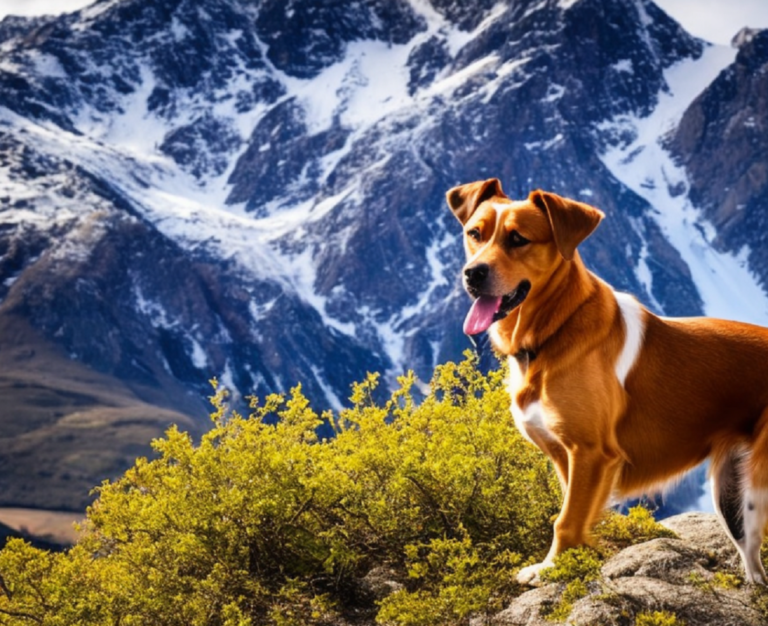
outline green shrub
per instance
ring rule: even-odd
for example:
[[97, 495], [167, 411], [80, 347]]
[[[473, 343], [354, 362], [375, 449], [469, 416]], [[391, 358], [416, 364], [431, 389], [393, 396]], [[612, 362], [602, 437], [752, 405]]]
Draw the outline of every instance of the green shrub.
[[589, 591], [587, 583], [601, 579], [602, 559], [597, 551], [586, 546], [567, 550], [556, 557], [553, 567], [542, 570], [539, 577], [545, 582], [559, 582], [565, 584], [558, 601], [552, 605], [544, 608], [544, 615], [549, 621], [561, 622], [566, 620], [570, 614], [576, 601], [588, 595]]
[[675, 614], [665, 611], [656, 611], [650, 612], [639, 613], [635, 619], [635, 626], [684, 626], [684, 622], [679, 619]]
[[[495, 610], [514, 592], [512, 571], [523, 560], [542, 557], [551, 539], [551, 517], [558, 511], [559, 485], [545, 458], [515, 431], [501, 372], [482, 377], [469, 360], [437, 368], [428, 397], [417, 403], [412, 393], [413, 375], [402, 376], [399, 388], [386, 403], [374, 403], [375, 374], [353, 388], [352, 407], [336, 416], [315, 414], [298, 386], [285, 398], [274, 395], [252, 403], [253, 414], [248, 419], [229, 409], [225, 390], [217, 388], [213, 399], [213, 427], [196, 446], [189, 435], [173, 428], [153, 444], [160, 456], [155, 460], [140, 459], [122, 478], [98, 487], [98, 499], [89, 510], [80, 542], [66, 553], [52, 554], [13, 540], [0, 552], [0, 624], [80, 624], [245, 626], [249, 624], [329, 624], [362, 596], [359, 580], [366, 572], [382, 563], [400, 573], [404, 589], [383, 601], [378, 621], [395, 624], [450, 624], [465, 621], [467, 615]], [[337, 432], [333, 440], [317, 441], [316, 430], [324, 418], [333, 421]]]
[[469, 614], [494, 612], [502, 608], [503, 600], [509, 598], [515, 589], [514, 574], [521, 561], [520, 555], [500, 547], [498, 543], [475, 545], [467, 534], [461, 539], [434, 539], [427, 545], [406, 545], [409, 577], [419, 583], [411, 590], [403, 589], [383, 599], [377, 621], [384, 624], [393, 623], [409, 626], [422, 626], [465, 623]]
[[700, 572], [694, 571], [688, 575], [687, 579], [690, 584], [697, 588], [707, 592], [714, 592], [718, 589], [738, 589], [742, 587], [744, 583], [744, 579], [739, 575], [726, 572], [715, 572], [709, 580], [703, 576]]
[[759, 585], [751, 585], [750, 602], [753, 607], [763, 616], [764, 620], [768, 623], [768, 590], [765, 586]]
[[569, 582], [575, 580], [580, 580], [586, 582], [598, 579], [601, 575], [602, 560], [598, 552], [592, 548], [585, 546], [567, 550], [556, 557], [552, 567], [542, 570], [540, 574], [541, 580], [547, 582]]
[[629, 509], [627, 515], [622, 515], [614, 511], [608, 511], [603, 518], [596, 526], [594, 531], [604, 548], [611, 552], [620, 550], [624, 548], [658, 538], [678, 538], [674, 532], [655, 521], [650, 511], [641, 505]]
[[586, 583], [578, 578], [567, 583], [561, 593], [558, 601], [551, 605], [542, 605], [542, 614], [547, 620], [558, 623], [566, 621], [570, 615], [573, 609], [573, 604], [589, 594], [589, 589]]
[[725, 572], [715, 572], [713, 576], [713, 585], [723, 589], [738, 589], [742, 587], [744, 583], [744, 580], [742, 576], [736, 574]]

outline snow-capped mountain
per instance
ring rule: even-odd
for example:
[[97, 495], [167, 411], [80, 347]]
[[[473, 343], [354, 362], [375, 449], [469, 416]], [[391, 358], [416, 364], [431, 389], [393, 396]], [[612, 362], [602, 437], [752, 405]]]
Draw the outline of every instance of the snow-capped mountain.
[[[120, 461], [81, 473], [79, 486], [120, 466], [170, 420], [193, 420], [204, 429], [209, 378], [216, 376], [235, 392], [262, 396], [300, 383], [319, 408], [343, 406], [350, 383], [378, 370], [389, 380], [408, 368], [427, 378], [434, 366], [467, 348], [460, 324], [468, 303], [458, 281], [462, 253], [458, 226], [444, 206], [444, 191], [461, 182], [499, 176], [509, 196], [524, 197], [533, 188], [549, 189], [596, 205], [609, 217], [582, 249], [587, 264], [619, 289], [631, 291], [656, 310], [671, 315], [709, 313], [768, 323], [767, 267], [759, 247], [765, 203], [765, 32], [742, 34], [740, 49], [714, 46], [693, 38], [649, 0], [378, 0], [327, 4], [309, 0], [100, 0], [84, 10], [55, 18], [7, 18], [0, 23], [0, 355], [4, 397], [29, 420], [0, 442], [6, 485], [21, 485], [4, 503], [46, 505], [28, 486], [53, 475], [64, 490], [75, 478], [59, 469], [71, 453], [108, 425], [131, 444], [112, 455]], [[19, 441], [50, 440], [51, 431], [64, 437], [41, 477], [22, 469]], [[106, 391], [75, 400], [65, 395], [72, 381], [96, 376]], [[129, 436], [123, 429], [149, 406], [166, 412]], [[84, 414], [95, 416], [87, 430], [73, 425]], [[3, 425], [16, 419], [11, 411], [0, 410]]]

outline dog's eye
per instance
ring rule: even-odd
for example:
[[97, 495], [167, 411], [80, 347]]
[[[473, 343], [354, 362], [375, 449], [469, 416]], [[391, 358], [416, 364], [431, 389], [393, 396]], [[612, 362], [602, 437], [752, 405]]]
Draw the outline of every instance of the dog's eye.
[[508, 245], [512, 248], [521, 247], [531, 242], [516, 231], [512, 231], [508, 237]]
[[481, 239], [481, 234], [479, 230], [480, 229], [474, 228], [468, 231], [467, 232], [467, 236], [476, 241], [480, 241]]

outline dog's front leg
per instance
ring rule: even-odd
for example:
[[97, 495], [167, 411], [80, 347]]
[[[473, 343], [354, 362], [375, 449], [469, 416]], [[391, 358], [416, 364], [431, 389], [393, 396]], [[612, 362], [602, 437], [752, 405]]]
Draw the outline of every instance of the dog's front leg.
[[568, 467], [569, 465], [567, 449], [557, 440], [543, 436], [539, 433], [533, 431], [528, 433], [531, 439], [548, 458], [552, 460], [556, 474], [557, 474], [563, 494], [567, 491], [568, 477]]
[[612, 490], [620, 463], [620, 456], [591, 446], [568, 449], [568, 478], [563, 505], [554, 526], [553, 543], [547, 556], [543, 562], [523, 568], [518, 574], [517, 579], [520, 584], [537, 585], [542, 584], [538, 574], [544, 569], [553, 565], [555, 557], [567, 549], [588, 543], [590, 529], [593, 523], [603, 511]]

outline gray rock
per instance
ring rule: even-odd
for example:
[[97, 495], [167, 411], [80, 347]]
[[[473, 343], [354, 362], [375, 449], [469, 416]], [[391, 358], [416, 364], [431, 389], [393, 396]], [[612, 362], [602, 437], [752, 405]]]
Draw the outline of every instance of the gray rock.
[[653, 540], [634, 546], [630, 546], [606, 562], [602, 570], [603, 575], [610, 579], [638, 576], [658, 578], [670, 582], [684, 582], [690, 571], [703, 569], [702, 562], [706, 563], [707, 559], [701, 551], [690, 546], [678, 539], [672, 539], [663, 538]]
[[[561, 594], [562, 584], [552, 584], [543, 587], [534, 589], [521, 595], [505, 610], [490, 620], [492, 624], [506, 624], [518, 626], [548, 626], [553, 623], [544, 617], [547, 608], [557, 602]], [[480, 626], [485, 622], [479, 621], [474, 621], [471, 626]]]
[[719, 567], [726, 567], [730, 569], [738, 569], [740, 565], [739, 557], [735, 547], [727, 535], [716, 516], [697, 513], [687, 513], [675, 516], [663, 521], [662, 524], [677, 534], [680, 539], [705, 551], [709, 558], [713, 559]]
[[399, 575], [389, 567], [379, 566], [372, 569], [361, 579], [360, 584], [362, 591], [376, 601], [380, 601], [391, 594], [404, 588], [404, 585], [398, 581]]
[[758, 626], [768, 623], [768, 615], [758, 607], [756, 594], [764, 595], [752, 585], [726, 589], [715, 577], [718, 572], [741, 575], [737, 554], [714, 514], [686, 513], [666, 520], [663, 524], [679, 535], [678, 539], [657, 539], [626, 548], [604, 563], [601, 581], [589, 583], [589, 595], [575, 602], [566, 622], [554, 622], [543, 617], [561, 598], [566, 584], [556, 583], [526, 592], [514, 600], [509, 607], [484, 623], [514, 626], [540, 626], [562, 623], [577, 626], [634, 624], [637, 614], [661, 611], [672, 614], [687, 626]]

